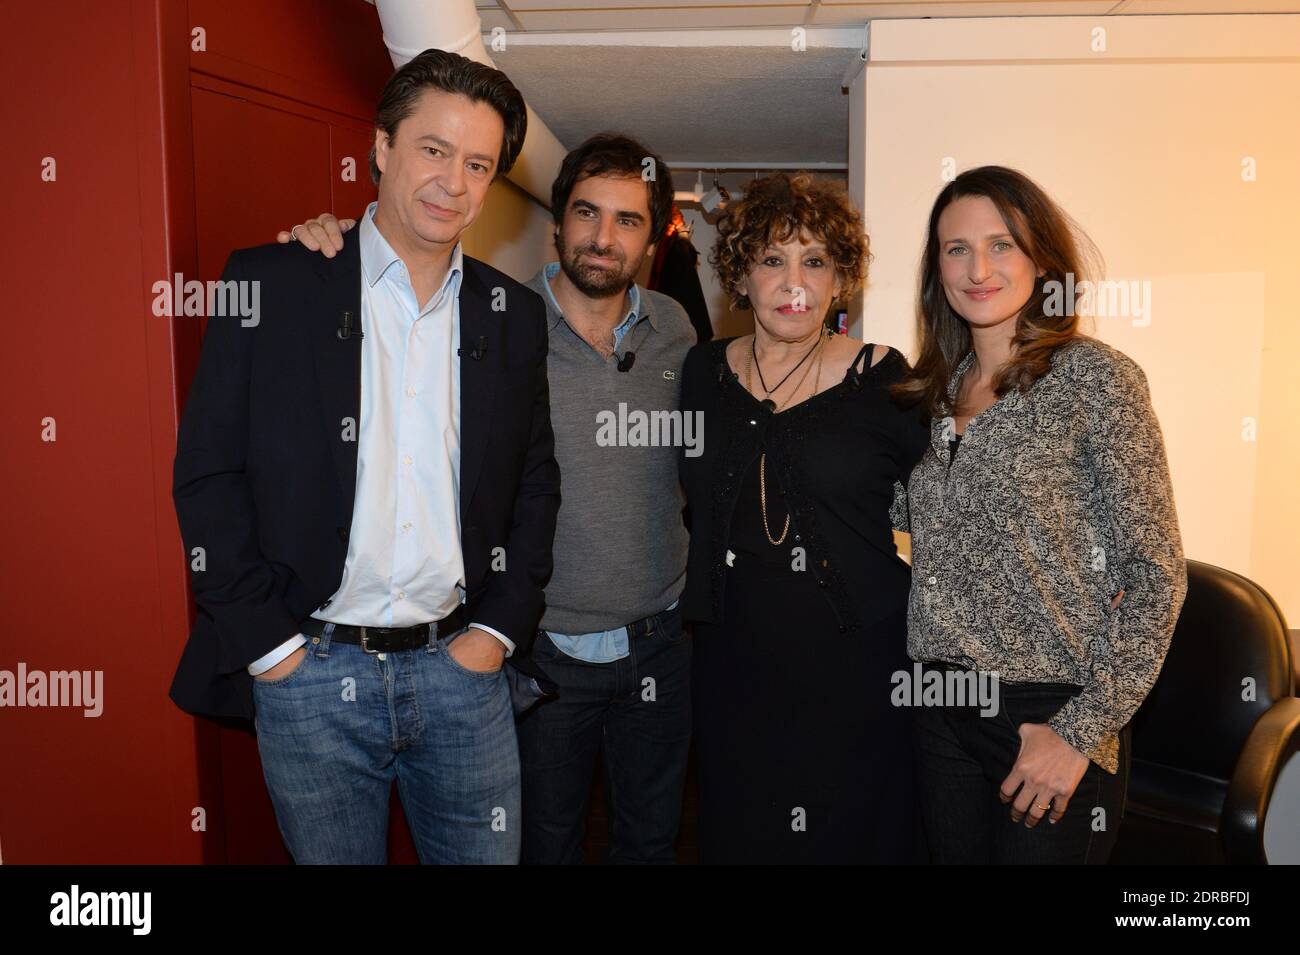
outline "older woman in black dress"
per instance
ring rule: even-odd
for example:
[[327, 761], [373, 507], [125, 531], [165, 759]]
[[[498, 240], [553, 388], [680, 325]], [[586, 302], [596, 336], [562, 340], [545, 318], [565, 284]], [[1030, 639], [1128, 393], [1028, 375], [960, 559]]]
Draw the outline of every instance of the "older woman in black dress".
[[695, 730], [700, 786], [700, 845], [704, 862], [903, 862], [923, 857], [908, 731], [909, 709], [891, 706], [892, 673], [907, 670], [906, 613], [910, 573], [893, 546], [890, 509], [928, 440], [927, 422], [894, 406], [888, 391], [908, 370], [899, 351], [828, 334], [824, 320], [832, 303], [853, 294], [864, 278], [869, 246], [859, 217], [840, 190], [804, 175], [761, 178], [723, 215], [711, 261], [737, 306], [754, 310], [755, 334], [698, 345], [688, 354], [683, 374], [682, 411], [703, 411], [704, 453], [680, 459], [693, 530], [683, 611], [695, 624]]

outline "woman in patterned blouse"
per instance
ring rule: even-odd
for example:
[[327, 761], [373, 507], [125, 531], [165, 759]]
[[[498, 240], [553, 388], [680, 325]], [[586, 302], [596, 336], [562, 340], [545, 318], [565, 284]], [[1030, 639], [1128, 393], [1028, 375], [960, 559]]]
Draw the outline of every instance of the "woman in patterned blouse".
[[[931, 415], [931, 443], [909, 478], [906, 514], [897, 524], [912, 533], [913, 583], [909, 603], [908, 649], [917, 683], [940, 689], [916, 715], [915, 743], [922, 812], [934, 861], [941, 863], [1104, 863], [1116, 839], [1127, 782], [1130, 722], [1160, 671], [1186, 590], [1186, 572], [1163, 444], [1142, 370], [1126, 355], [1078, 331], [1077, 309], [1088, 242], [1039, 186], [1014, 170], [989, 165], [962, 173], [939, 194], [929, 220], [919, 296], [920, 355], [913, 373], [894, 388], [898, 399], [920, 403]], [[991, 700], [959, 692], [979, 686], [999, 690]]]

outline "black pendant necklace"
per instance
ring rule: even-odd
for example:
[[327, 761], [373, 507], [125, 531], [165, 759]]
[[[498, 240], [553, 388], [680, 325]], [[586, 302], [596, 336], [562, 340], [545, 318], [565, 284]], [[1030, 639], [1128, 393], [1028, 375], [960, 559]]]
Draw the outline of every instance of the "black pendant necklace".
[[[769, 396], [780, 388], [807, 359], [817, 348], [821, 341], [821, 337], [800, 360], [774, 388], [767, 388], [756, 354], [756, 334], [751, 340], [751, 353], [754, 365], [758, 372], [761, 386], [765, 392]], [[762, 406], [770, 411], [776, 408], [775, 402], [769, 397], [761, 400]]]

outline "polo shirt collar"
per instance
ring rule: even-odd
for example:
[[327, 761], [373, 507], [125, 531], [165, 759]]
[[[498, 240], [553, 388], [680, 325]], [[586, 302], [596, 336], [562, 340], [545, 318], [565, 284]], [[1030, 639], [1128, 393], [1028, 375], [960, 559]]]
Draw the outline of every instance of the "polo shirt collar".
[[[643, 298], [639, 286], [634, 282], [627, 291], [630, 307], [619, 327], [634, 324], [641, 317], [648, 317], [652, 327], [657, 333], [660, 329], [655, 317], [648, 307], [642, 309]], [[549, 327], [553, 329], [564, 316], [550, 285], [550, 280], [558, 274], [561, 268], [560, 263], [557, 261], [548, 263], [542, 267], [542, 285], [552, 309], [552, 316]]]

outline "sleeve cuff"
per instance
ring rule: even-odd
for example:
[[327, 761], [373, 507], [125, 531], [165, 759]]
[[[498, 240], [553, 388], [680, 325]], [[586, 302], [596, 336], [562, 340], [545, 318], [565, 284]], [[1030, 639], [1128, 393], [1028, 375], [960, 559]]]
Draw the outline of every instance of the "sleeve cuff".
[[483, 630], [491, 634], [499, 640], [506, 647], [506, 657], [510, 657], [513, 653], [515, 649], [515, 644], [499, 631], [491, 627], [481, 623], [470, 623], [471, 627]]
[[1101, 739], [1106, 736], [1108, 729], [1103, 719], [1083, 705], [1078, 696], [1064, 705], [1047, 723], [1062, 739], [1083, 756], [1094, 761], [1099, 758], [1099, 748]]
[[298, 648], [306, 643], [306, 637], [300, 633], [291, 638], [273, 650], [249, 664], [247, 668], [250, 675], [255, 676], [270, 669], [286, 658]]

